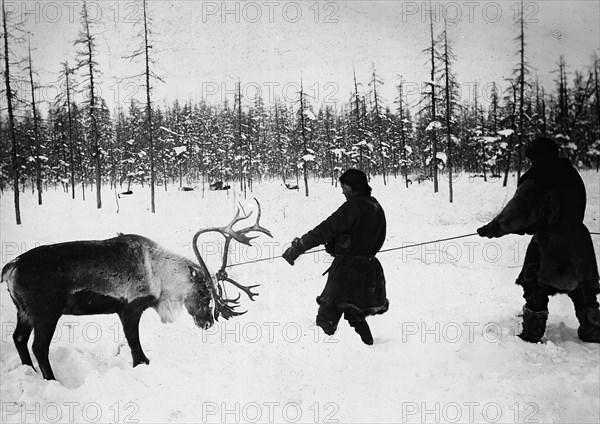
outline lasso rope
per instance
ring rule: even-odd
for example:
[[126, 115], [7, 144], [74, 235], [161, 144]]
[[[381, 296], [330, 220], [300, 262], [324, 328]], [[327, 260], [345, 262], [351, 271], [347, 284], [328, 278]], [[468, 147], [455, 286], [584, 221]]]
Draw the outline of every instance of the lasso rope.
[[[463, 238], [474, 236], [479, 234], [476, 233], [468, 234], [457, 236], [434, 240], [391, 248], [381, 250], [377, 253], [385, 253], [409, 248], [418, 247], [424, 245], [431, 244]], [[243, 265], [255, 263], [277, 259], [282, 257], [282, 255], [259, 259], [231, 264], [225, 266], [228, 268]], [[325, 251], [324, 247], [319, 249], [316, 249], [305, 252], [303, 255], [321, 252], [321, 251]], [[600, 233], [596, 232], [590, 232], [591, 235], [600, 235]]]
[[[377, 253], [384, 253], [399, 250], [435, 243], [469, 237], [477, 235], [477, 233], [467, 234], [458, 236], [440, 239], [398, 247], [390, 248], [381, 250]], [[248, 264], [261, 262], [276, 259], [282, 257], [281, 255], [271, 257], [237, 263], [228, 265], [227, 267], [231, 267]], [[324, 247], [319, 249], [317, 249], [306, 251], [303, 255], [321, 252], [321, 251], [325, 251]]]

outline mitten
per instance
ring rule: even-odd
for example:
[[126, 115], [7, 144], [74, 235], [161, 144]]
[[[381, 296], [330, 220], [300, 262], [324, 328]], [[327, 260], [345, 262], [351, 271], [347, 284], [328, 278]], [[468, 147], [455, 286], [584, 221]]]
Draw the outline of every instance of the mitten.
[[493, 238], [497, 237], [501, 237], [504, 233], [501, 229], [498, 221], [492, 220], [491, 222], [477, 229], [477, 233], [482, 237]]
[[294, 265], [296, 259], [302, 254], [306, 251], [302, 242], [300, 238], [295, 238], [292, 242], [291, 246], [284, 252], [282, 256], [290, 265]]

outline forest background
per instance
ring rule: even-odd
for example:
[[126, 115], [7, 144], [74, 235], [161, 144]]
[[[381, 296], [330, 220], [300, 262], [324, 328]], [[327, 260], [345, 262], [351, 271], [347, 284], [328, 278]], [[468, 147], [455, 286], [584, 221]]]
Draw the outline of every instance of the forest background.
[[206, 188], [214, 181], [235, 184], [246, 194], [258, 180], [278, 178], [291, 187], [298, 186], [309, 196], [310, 177], [335, 179], [341, 170], [354, 165], [384, 180], [404, 176], [407, 185], [416, 179], [432, 179], [435, 193], [441, 184], [449, 184], [449, 202], [453, 201], [452, 181], [464, 170], [487, 178], [506, 178], [512, 170], [519, 176], [526, 165], [523, 146], [530, 137], [541, 134], [556, 138], [564, 154], [579, 168], [598, 167], [600, 157], [599, 50], [599, 3], [586, 1], [574, 2], [259, 2], [105, 1], [100, 2], [2, 1], [2, 92], [0, 110], [0, 189], [13, 188], [16, 220], [20, 224], [19, 193], [28, 189], [36, 191], [41, 205], [44, 191], [60, 186], [74, 198], [95, 197], [98, 209], [102, 207], [102, 185], [117, 191], [131, 190], [132, 183], [150, 187], [149, 210], [155, 212], [155, 188]]

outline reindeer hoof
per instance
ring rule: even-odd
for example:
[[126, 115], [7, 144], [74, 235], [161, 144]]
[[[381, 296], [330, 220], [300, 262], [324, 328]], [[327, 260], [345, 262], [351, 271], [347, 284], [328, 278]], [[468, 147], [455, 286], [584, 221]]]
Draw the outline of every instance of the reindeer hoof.
[[144, 357], [144, 358], [137, 360], [134, 361], [133, 367], [135, 367], [141, 364], [149, 365], [150, 362], [149, 359]]

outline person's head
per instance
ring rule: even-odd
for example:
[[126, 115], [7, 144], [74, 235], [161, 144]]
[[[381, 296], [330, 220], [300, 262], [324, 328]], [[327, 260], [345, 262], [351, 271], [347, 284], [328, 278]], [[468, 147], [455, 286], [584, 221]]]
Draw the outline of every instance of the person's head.
[[372, 190], [368, 183], [366, 175], [361, 171], [357, 169], [348, 169], [338, 178], [342, 186], [342, 191], [346, 198], [361, 196], [370, 196]]
[[525, 155], [534, 163], [550, 161], [554, 159], [558, 158], [558, 154], [559, 150], [557, 145], [552, 139], [545, 137], [537, 137], [528, 144]]

